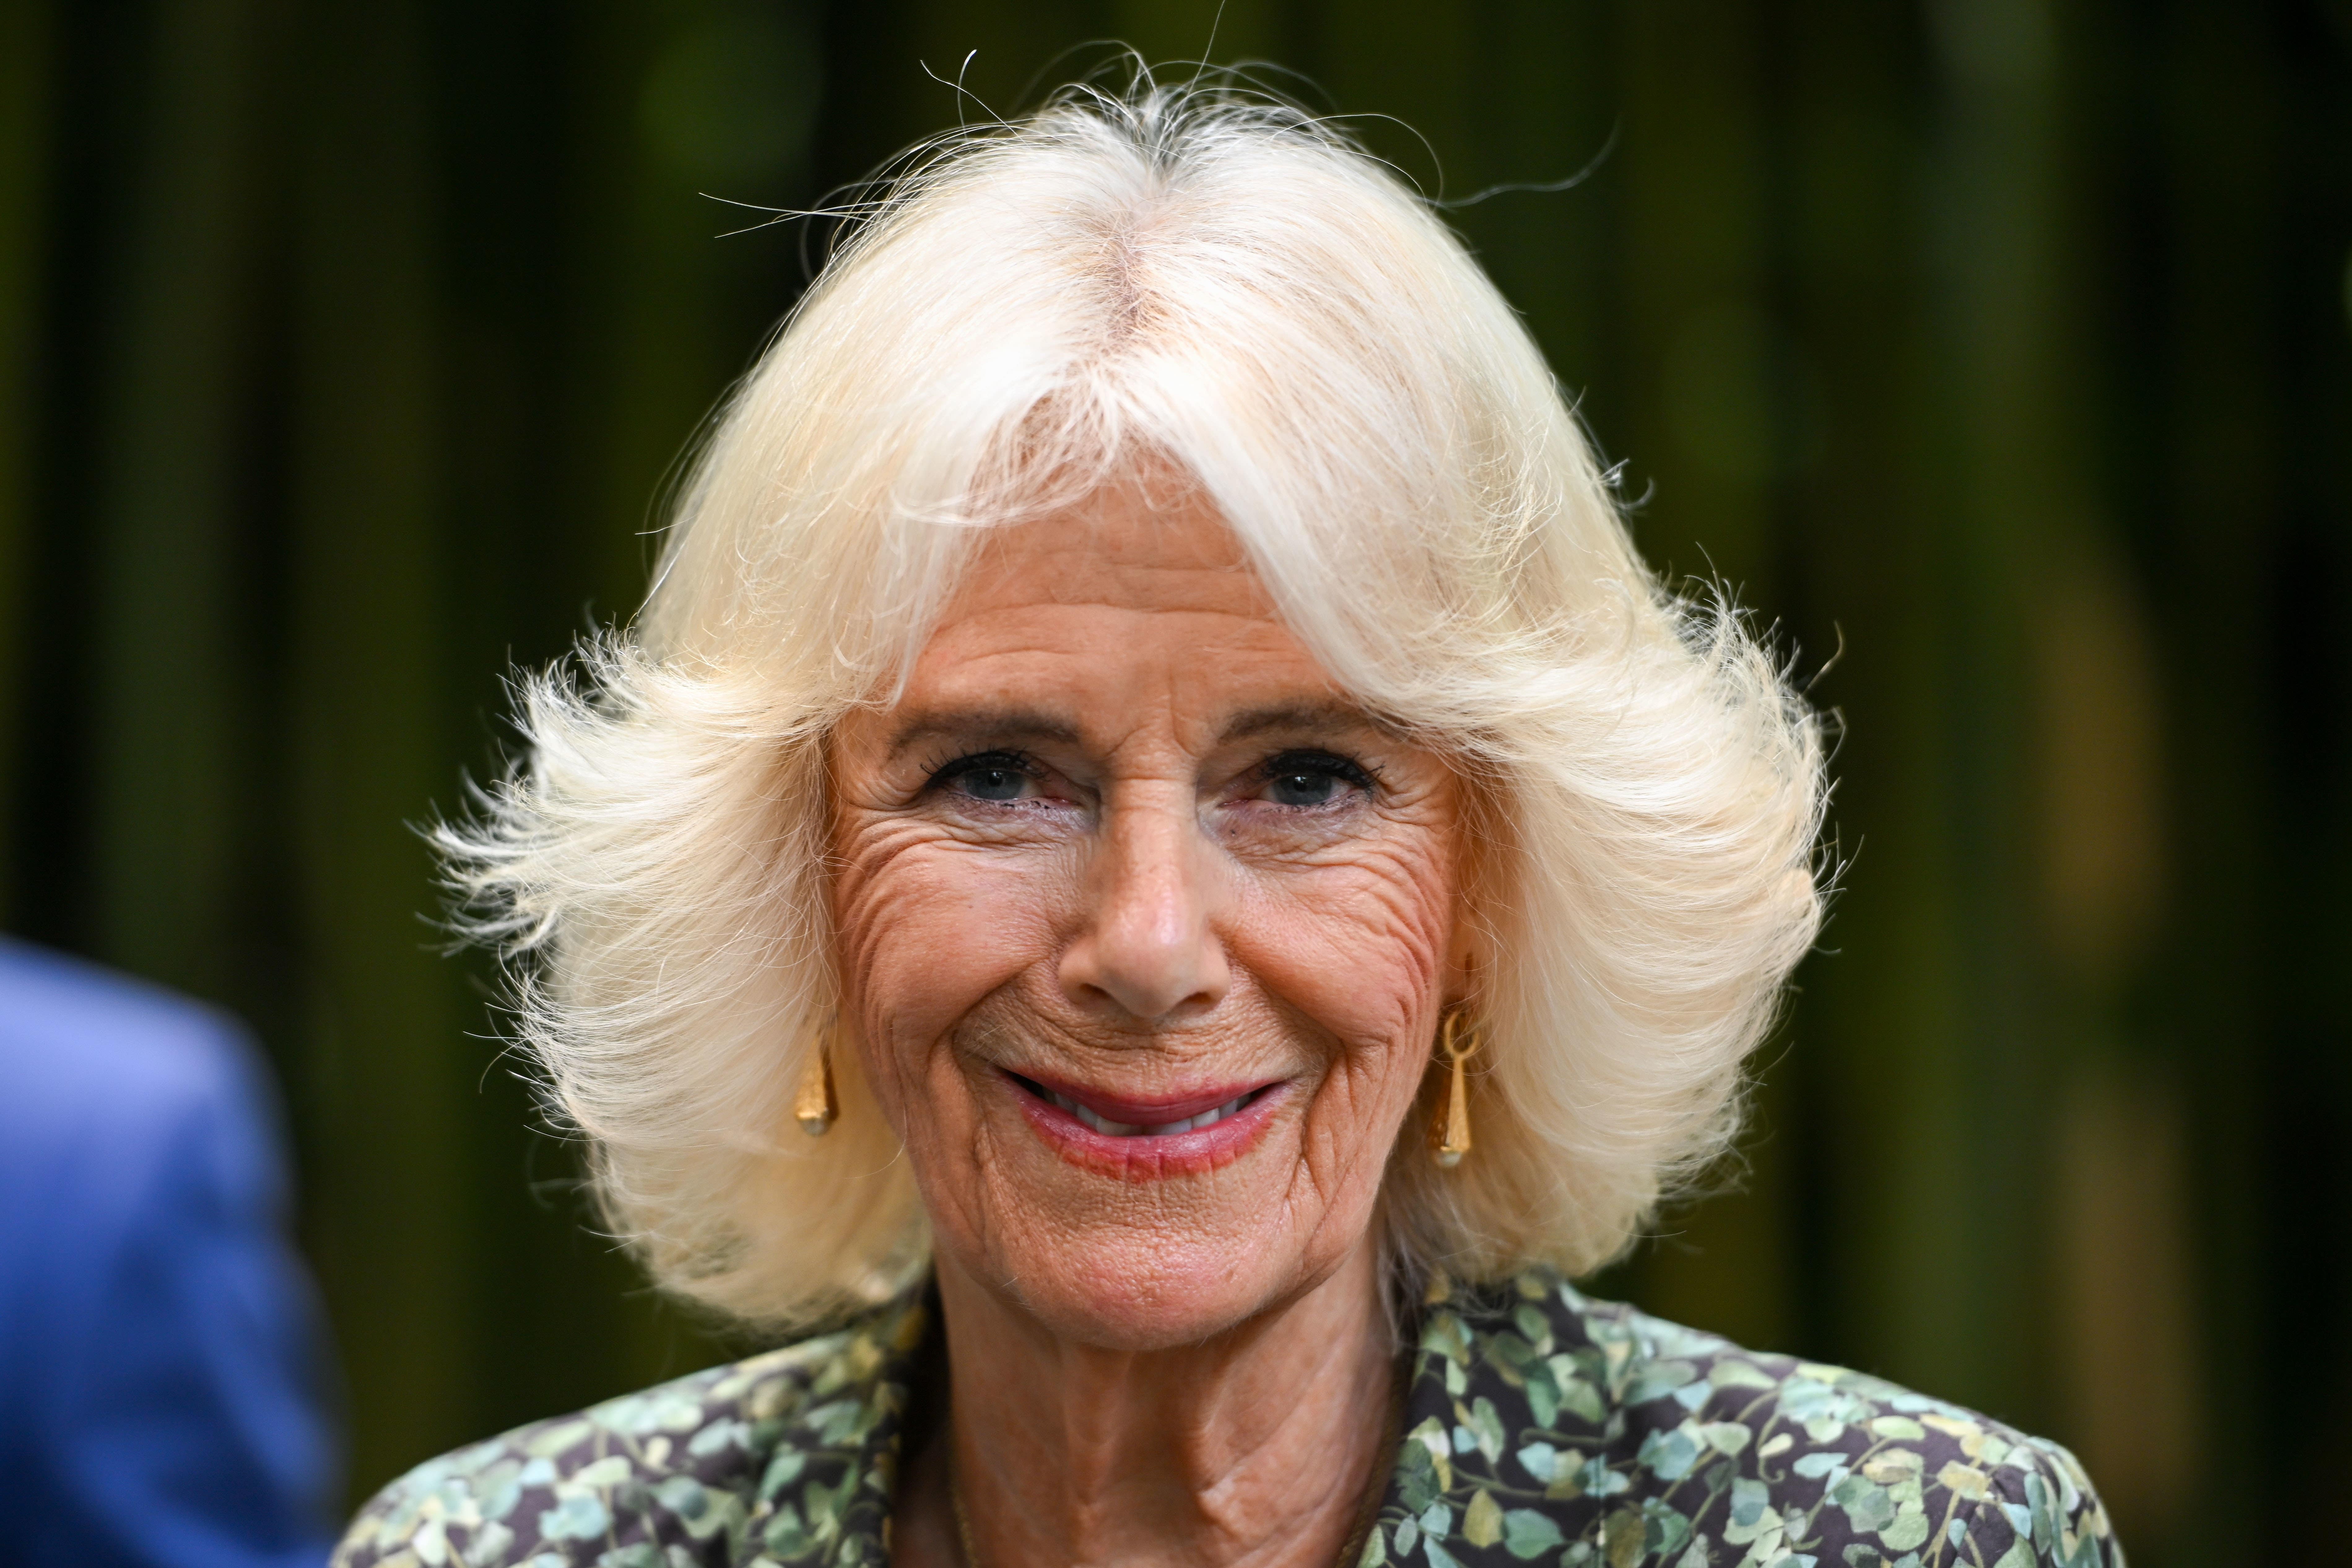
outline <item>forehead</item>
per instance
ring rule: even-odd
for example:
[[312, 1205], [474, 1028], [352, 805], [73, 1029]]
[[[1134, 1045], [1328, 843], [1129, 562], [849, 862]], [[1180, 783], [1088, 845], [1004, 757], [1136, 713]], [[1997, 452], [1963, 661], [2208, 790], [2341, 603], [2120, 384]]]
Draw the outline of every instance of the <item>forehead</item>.
[[978, 546], [942, 617], [942, 628], [963, 619], [1033, 606], [1096, 606], [1133, 611], [1213, 615], [1274, 621], [1274, 606], [1240, 542], [1202, 490], [1169, 482], [1132, 479], [1097, 491], [1073, 506], [1030, 521], [992, 529]]
[[1065, 510], [997, 529], [981, 542], [895, 706], [898, 724], [923, 731], [1017, 711], [1058, 732], [1102, 738], [1158, 713], [1205, 736], [1264, 713], [1316, 711], [1328, 720], [1355, 708], [1283, 620], [1237, 539], [1202, 493], [1132, 485], [1104, 490]]

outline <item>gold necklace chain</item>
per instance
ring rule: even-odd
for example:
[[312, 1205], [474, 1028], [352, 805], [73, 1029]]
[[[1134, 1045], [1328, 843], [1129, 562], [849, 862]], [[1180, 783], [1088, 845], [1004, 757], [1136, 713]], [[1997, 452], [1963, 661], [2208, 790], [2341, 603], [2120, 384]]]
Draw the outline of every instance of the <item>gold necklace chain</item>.
[[949, 1483], [950, 1498], [964, 1568], [978, 1568], [979, 1561], [969, 1520], [961, 1496], [951, 1448], [949, 1468]]
[[[948, 1506], [955, 1510], [955, 1544], [964, 1550], [964, 1568], [981, 1568], [981, 1554], [971, 1542], [971, 1516], [964, 1513], [964, 1487], [955, 1484], [955, 1460], [951, 1452], [948, 1461]], [[948, 1438], [951, 1445], [956, 1438]]]

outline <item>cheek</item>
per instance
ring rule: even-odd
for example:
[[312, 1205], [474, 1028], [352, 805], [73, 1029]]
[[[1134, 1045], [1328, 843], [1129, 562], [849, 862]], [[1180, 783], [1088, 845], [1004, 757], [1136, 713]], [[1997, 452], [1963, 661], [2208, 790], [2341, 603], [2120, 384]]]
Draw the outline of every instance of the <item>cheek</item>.
[[835, 834], [836, 867], [832, 900], [845, 1010], [869, 1047], [893, 1058], [897, 1071], [919, 1070], [908, 1055], [929, 1049], [978, 1002], [1022, 973], [1051, 942], [1051, 911], [1062, 876], [1050, 859], [1009, 857], [944, 839], [917, 825], [886, 822], [847, 825]]
[[1266, 986], [1347, 1047], [1349, 1069], [1392, 1065], [1417, 1075], [1419, 1056], [1410, 1048], [1433, 1026], [1442, 998], [1444, 959], [1454, 917], [1455, 875], [1441, 835], [1414, 835], [1370, 847], [1346, 865], [1319, 868], [1309, 876], [1268, 878], [1255, 890], [1234, 934], [1238, 955]]

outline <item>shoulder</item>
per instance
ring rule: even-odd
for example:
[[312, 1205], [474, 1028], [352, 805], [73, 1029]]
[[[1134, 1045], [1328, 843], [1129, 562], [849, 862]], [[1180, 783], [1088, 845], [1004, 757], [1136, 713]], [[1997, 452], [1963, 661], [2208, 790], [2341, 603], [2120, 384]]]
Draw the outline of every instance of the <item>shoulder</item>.
[[738, 1561], [758, 1549], [791, 1558], [824, 1547], [829, 1563], [882, 1562], [879, 1543], [895, 1468], [898, 1427], [910, 1394], [906, 1375], [925, 1329], [922, 1306], [904, 1300], [844, 1329], [524, 1427], [425, 1463], [385, 1488], [357, 1514], [332, 1558], [334, 1568], [521, 1564], [541, 1568], [594, 1563], [630, 1568]]
[[331, 1529], [331, 1434], [317, 1384], [325, 1358], [307, 1279], [280, 1225], [286, 1189], [261, 1059], [233, 1020], [198, 1003], [69, 957], [0, 938], [0, 1449], [55, 1504], [34, 1527], [36, 1559], [47, 1539], [61, 1562], [322, 1552]]
[[262, 1121], [268, 1101], [252, 1048], [234, 1022], [200, 1003], [59, 953], [0, 938], [0, 1126], [16, 1139], [77, 1140], [96, 1127], [110, 1131], [200, 1114]]
[[38, 1300], [12, 1297], [24, 1310], [68, 1301], [80, 1314], [87, 1292], [118, 1289], [108, 1270], [144, 1268], [159, 1256], [186, 1254], [277, 1223], [285, 1193], [268, 1083], [257, 1053], [232, 1020], [197, 1003], [59, 954], [0, 939], [0, 1187], [25, 1199], [0, 1208], [0, 1274], [43, 1280]]
[[1532, 1557], [1559, 1539], [1564, 1564], [1815, 1562], [1825, 1566], [1917, 1564], [1940, 1560], [2003, 1568], [2114, 1568], [2122, 1562], [2103, 1508], [2071, 1453], [1978, 1414], [1846, 1369], [1759, 1352], [1580, 1293], [1555, 1275], [1536, 1270], [1496, 1289], [1473, 1292], [1439, 1286], [1423, 1321], [1423, 1377], [1444, 1380], [1452, 1420], [1424, 1415], [1417, 1399], [1402, 1468], [1427, 1468], [1432, 1500], [1463, 1499], [1444, 1545], [1464, 1563]]

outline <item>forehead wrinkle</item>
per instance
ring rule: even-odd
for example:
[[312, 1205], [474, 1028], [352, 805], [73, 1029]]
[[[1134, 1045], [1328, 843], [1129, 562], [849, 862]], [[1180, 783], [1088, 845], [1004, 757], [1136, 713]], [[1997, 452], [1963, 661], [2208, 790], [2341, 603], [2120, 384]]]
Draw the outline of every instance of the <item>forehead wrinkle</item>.
[[[894, 732], [887, 752], [893, 758], [925, 742], [984, 734], [1013, 740], [1033, 740], [1076, 746], [1087, 742], [1077, 728], [1033, 708], [982, 704], [918, 711]], [[1230, 743], [1272, 732], [1366, 729], [1387, 736], [1391, 731], [1375, 717], [1345, 699], [1275, 704], [1244, 710], [1227, 720], [1217, 732], [1217, 743]], [[1166, 708], [1174, 701], [1173, 693], [1163, 689], [1128, 706], [1128, 722], [1116, 736], [1097, 737], [1114, 750], [1122, 750], [1136, 738], [1136, 730], [1150, 727], [1150, 710]]]
[[940, 623], [942, 629], [958, 625], [992, 624], [1007, 617], [1043, 613], [1051, 617], [1081, 616], [1089, 611], [1234, 621], [1253, 625], [1285, 625], [1255, 574], [1202, 573], [1173, 568], [1140, 567], [1118, 574], [1060, 573], [1048, 562], [1029, 574], [981, 582], [950, 604]]

